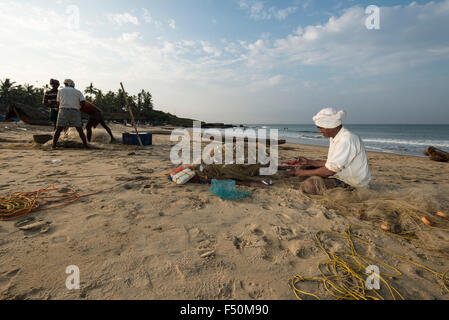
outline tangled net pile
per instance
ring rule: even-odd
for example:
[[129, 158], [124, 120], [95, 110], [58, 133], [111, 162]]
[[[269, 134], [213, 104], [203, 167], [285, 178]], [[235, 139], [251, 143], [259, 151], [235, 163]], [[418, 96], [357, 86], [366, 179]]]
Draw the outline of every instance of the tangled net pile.
[[[407, 187], [402, 189], [388, 190], [384, 187], [372, 190], [355, 190], [351, 191], [342, 189], [326, 190], [324, 185], [320, 187], [321, 182], [319, 178], [315, 182], [321, 195], [307, 196], [310, 200], [317, 201], [330, 210], [334, 210], [340, 214], [359, 218], [360, 224], [358, 228], [384, 233], [397, 239], [427, 250], [433, 256], [447, 260], [449, 256], [449, 219], [445, 216], [439, 216], [437, 212], [448, 212], [449, 204], [446, 188], [439, 186], [422, 185], [418, 188]], [[384, 259], [376, 259], [360, 254], [355, 245], [373, 247], [380, 254], [385, 254], [389, 257], [412, 265], [431, 273], [438, 278], [445, 290], [449, 293], [448, 282], [448, 270], [442, 273], [398, 254], [354, 236], [349, 229], [345, 234], [323, 231], [318, 233], [315, 240], [318, 246], [327, 256], [328, 260], [320, 262], [318, 266], [320, 276], [308, 278], [298, 275], [292, 279], [292, 289], [299, 300], [305, 295], [320, 299], [317, 295], [303, 291], [298, 288], [299, 284], [308, 281], [317, 281], [322, 282], [326, 291], [333, 297], [339, 300], [353, 299], [358, 300], [365, 300], [404, 299], [400, 292], [391, 284], [391, 280], [396, 279], [402, 276], [401, 271], [387, 264]], [[377, 291], [366, 291], [366, 268], [371, 265], [377, 265], [387, 269], [390, 274], [382, 273], [381, 282], [388, 290], [388, 296]], [[332, 252], [325, 247], [322, 240], [326, 237], [344, 239], [350, 250], [346, 252]]]
[[[449, 239], [449, 218], [436, 215], [439, 211], [448, 213], [449, 207], [449, 200], [446, 187], [440, 186], [421, 186], [414, 188], [409, 187], [395, 190], [361, 190], [350, 191], [342, 189], [335, 189], [327, 190], [323, 188], [321, 194], [316, 196], [307, 196], [312, 200], [317, 201], [328, 209], [332, 209], [343, 215], [354, 216], [358, 213], [362, 221], [366, 221], [380, 229], [381, 225], [389, 228], [387, 232], [397, 237], [413, 241], [418, 241], [422, 247], [429, 250], [436, 251], [449, 255], [449, 241], [444, 239]], [[431, 225], [426, 225], [422, 220], [430, 221]]]

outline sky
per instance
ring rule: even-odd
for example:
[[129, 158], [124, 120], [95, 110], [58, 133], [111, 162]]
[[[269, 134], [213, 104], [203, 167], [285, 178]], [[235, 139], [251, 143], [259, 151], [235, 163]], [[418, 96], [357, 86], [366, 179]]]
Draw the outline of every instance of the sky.
[[[117, 90], [121, 81], [132, 95], [143, 89], [152, 92], [155, 109], [208, 122], [301, 124], [312, 123], [312, 117], [323, 108], [330, 107], [348, 112], [347, 122], [361, 124], [449, 124], [449, 0], [423, 1], [397, 0], [280, 0], [276, 1], [264, 0], [94, 0], [0, 0], [0, 79], [10, 78], [18, 83], [42, 86], [52, 78], [63, 80], [70, 77], [81, 91], [91, 83], [104, 91]], [[373, 19], [373, 11], [366, 11], [370, 4], [379, 7], [379, 20]], [[367, 28], [378, 20], [378, 28]]]

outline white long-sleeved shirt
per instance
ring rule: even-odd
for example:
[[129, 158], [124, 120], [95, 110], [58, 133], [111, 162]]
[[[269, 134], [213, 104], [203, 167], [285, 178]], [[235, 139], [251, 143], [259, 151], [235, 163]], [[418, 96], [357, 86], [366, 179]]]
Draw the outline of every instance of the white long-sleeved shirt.
[[330, 138], [330, 146], [326, 168], [336, 173], [334, 177], [354, 187], [367, 187], [371, 180], [371, 174], [365, 147], [363, 142], [359, 136], [351, 132], [343, 127], [335, 138]]

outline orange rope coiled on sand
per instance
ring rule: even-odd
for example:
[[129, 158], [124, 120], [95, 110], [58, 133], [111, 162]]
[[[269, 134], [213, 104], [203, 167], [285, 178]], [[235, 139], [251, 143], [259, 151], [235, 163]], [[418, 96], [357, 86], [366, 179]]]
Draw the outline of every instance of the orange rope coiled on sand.
[[[59, 208], [66, 206], [81, 199], [81, 198], [97, 194], [106, 190], [104, 190], [84, 195], [80, 195], [77, 191], [72, 188], [65, 188], [61, 189], [57, 188], [53, 185], [48, 186], [39, 190], [31, 192], [17, 192], [0, 198], [0, 221], [9, 221], [16, 220], [29, 214], [34, 211], [41, 211]], [[55, 193], [56, 191], [60, 195], [50, 195], [51, 192]]]

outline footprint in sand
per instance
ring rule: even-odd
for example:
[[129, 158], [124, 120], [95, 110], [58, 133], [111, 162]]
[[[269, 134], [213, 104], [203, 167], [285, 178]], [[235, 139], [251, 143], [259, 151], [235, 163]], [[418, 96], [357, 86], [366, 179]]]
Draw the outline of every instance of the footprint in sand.
[[67, 236], [55, 236], [50, 239], [53, 244], [65, 243], [70, 241], [70, 238]]
[[226, 239], [233, 242], [234, 247], [238, 250], [242, 250], [246, 248], [263, 248], [272, 244], [271, 240], [267, 237], [265, 232], [262, 227], [256, 224], [252, 224], [250, 225], [246, 225], [246, 230], [243, 234], [238, 236], [234, 236], [230, 235], [226, 237]]
[[282, 213], [280, 214], [275, 214], [275, 215], [283, 225], [287, 225], [291, 224], [293, 220], [289, 215]]
[[253, 244], [251, 241], [247, 240], [235, 236], [231, 238], [234, 246], [237, 250], [241, 250], [247, 247], [251, 247]]
[[152, 181], [144, 185], [140, 190], [141, 193], [144, 194], [152, 194], [157, 195], [158, 193], [158, 189], [164, 188], [163, 187], [163, 186]]
[[309, 258], [317, 255], [318, 251], [315, 244], [311, 241], [296, 240], [292, 240], [287, 243], [287, 247], [290, 252], [296, 257], [300, 258], [301, 259], [307, 259]]
[[10, 290], [13, 286], [14, 279], [19, 275], [21, 270], [20, 268], [16, 268], [16, 269], [9, 270], [2, 273], [0, 273], [0, 298], [5, 300], [11, 298], [10, 294]]
[[264, 290], [262, 286], [258, 283], [255, 283], [251, 282], [247, 283], [241, 282], [241, 287], [248, 295], [251, 299], [261, 299], [263, 298]]
[[230, 281], [226, 283], [222, 283], [219, 285], [218, 298], [219, 299], [225, 299], [229, 300], [234, 298], [235, 294], [235, 283], [234, 281]]
[[254, 225], [254, 224], [249, 227], [250, 232], [255, 235], [261, 237], [265, 235], [265, 233], [259, 225]]
[[279, 240], [284, 240], [288, 238], [291, 238], [293, 234], [292, 230], [290, 228], [278, 226], [273, 226], [272, 230], [274, 234], [275, 235], [277, 236]]
[[31, 217], [27, 218], [15, 223], [14, 226], [19, 229], [23, 231], [25, 235], [31, 235], [48, 233], [51, 229], [51, 222], [38, 221], [37, 222], [35, 218]]
[[248, 231], [240, 238], [234, 236], [233, 243], [237, 250], [242, 250], [247, 248], [255, 249], [256, 251], [252, 250], [248, 251], [249, 254], [261, 258], [272, 263], [280, 250], [280, 242], [276, 238], [272, 236], [272, 232], [268, 233], [261, 227], [254, 224], [248, 227]]
[[190, 228], [186, 227], [185, 228], [188, 234], [188, 241], [193, 243], [197, 248], [198, 255], [203, 259], [210, 259], [215, 257], [216, 251], [215, 253], [217, 241], [215, 236], [206, 233], [202, 230], [197, 227]]
[[209, 200], [204, 200], [199, 197], [189, 197], [188, 199], [190, 202], [189, 207], [194, 208], [192, 209], [200, 210], [204, 208], [207, 203], [209, 203]]

